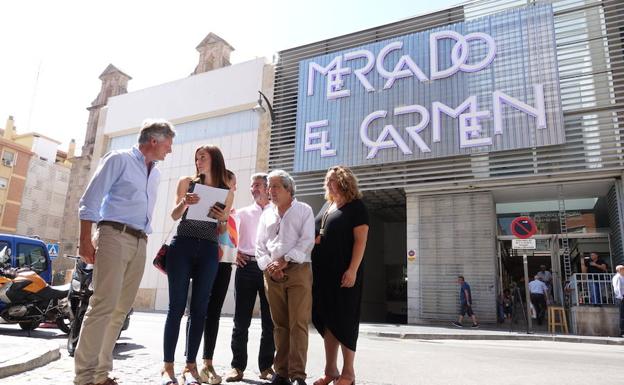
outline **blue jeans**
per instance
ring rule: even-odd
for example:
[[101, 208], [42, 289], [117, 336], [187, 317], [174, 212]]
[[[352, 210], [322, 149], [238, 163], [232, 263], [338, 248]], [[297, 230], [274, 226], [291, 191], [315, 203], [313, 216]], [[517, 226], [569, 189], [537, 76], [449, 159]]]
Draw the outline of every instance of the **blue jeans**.
[[169, 307], [165, 325], [163, 345], [165, 362], [173, 362], [180, 328], [180, 322], [185, 310], [189, 286], [192, 278], [192, 290], [189, 320], [186, 332], [187, 347], [186, 352], [186, 363], [195, 363], [203, 332], [208, 305], [213, 284], [218, 268], [218, 251], [216, 242], [194, 238], [176, 236], [171, 243], [166, 262], [166, 267], [169, 286]]
[[598, 304], [602, 302], [602, 298], [600, 290], [600, 284], [597, 282], [590, 282], [589, 284], [590, 298], [590, 304]]
[[260, 298], [260, 308], [262, 329], [258, 359], [258, 364], [260, 372], [269, 368], [273, 365], [275, 349], [273, 334], [273, 324], [264, 286], [264, 279], [263, 274], [255, 261], [248, 261], [244, 267], [237, 267], [235, 275], [235, 306], [234, 325], [232, 334], [231, 345], [233, 355], [231, 366], [244, 371], [247, 366], [248, 355], [247, 351], [248, 333], [257, 294]]

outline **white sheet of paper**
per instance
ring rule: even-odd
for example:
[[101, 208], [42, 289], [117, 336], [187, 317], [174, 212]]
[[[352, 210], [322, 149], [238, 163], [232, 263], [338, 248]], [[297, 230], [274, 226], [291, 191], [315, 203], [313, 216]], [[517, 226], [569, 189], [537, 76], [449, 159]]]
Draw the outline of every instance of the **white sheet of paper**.
[[208, 216], [211, 207], [217, 202], [225, 203], [226, 198], [229, 190], [225, 189], [216, 188], [200, 184], [195, 184], [193, 192], [199, 195], [199, 202], [193, 205], [189, 205], [186, 219], [210, 221], [211, 222], [217, 222], [217, 220]]

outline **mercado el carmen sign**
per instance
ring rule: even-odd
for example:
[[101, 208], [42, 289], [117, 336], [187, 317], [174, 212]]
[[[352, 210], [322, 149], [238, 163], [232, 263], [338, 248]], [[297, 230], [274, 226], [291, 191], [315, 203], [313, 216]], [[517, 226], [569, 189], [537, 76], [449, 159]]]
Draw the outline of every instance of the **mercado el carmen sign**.
[[346, 50], [302, 60], [299, 64], [295, 172], [321, 170], [336, 164], [359, 166], [535, 147], [564, 143], [564, 132], [560, 96], [552, 6], [540, 5], [508, 11], [485, 17], [373, 43]]

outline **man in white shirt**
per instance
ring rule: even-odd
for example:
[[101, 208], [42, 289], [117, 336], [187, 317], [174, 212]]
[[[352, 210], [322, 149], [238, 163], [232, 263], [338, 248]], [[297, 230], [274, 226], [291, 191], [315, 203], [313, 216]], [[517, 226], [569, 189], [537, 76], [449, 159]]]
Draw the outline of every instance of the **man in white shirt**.
[[232, 354], [231, 371], [226, 377], [226, 382], [237, 382], [242, 380], [247, 364], [248, 356], [247, 352], [248, 332], [257, 295], [260, 299], [260, 308], [262, 331], [258, 359], [261, 379], [270, 380], [274, 373], [272, 368], [275, 350], [273, 331], [273, 325], [264, 286], [263, 272], [258, 267], [256, 256], [256, 237], [259, 220], [263, 212], [270, 209], [271, 205], [268, 196], [268, 182], [266, 173], [257, 173], [251, 176], [251, 183], [250, 190], [255, 202], [236, 211], [238, 222], [238, 240], [237, 267], [235, 275], [235, 302], [234, 325], [232, 333], [231, 346]]
[[541, 266], [540, 264], [540, 271], [538, 271], [536, 275], [540, 277], [541, 281], [545, 283], [548, 288], [548, 292], [551, 297], [552, 295], [552, 273], [548, 270], [546, 270], [546, 265], [542, 264]]
[[545, 283], [541, 281], [540, 275], [535, 275], [534, 280], [529, 283], [530, 298], [533, 305], [537, 314], [538, 325], [541, 325], [543, 321], [547, 305], [547, 300], [548, 288]]
[[616, 274], [613, 276], [612, 281], [613, 288], [617, 303], [619, 307], [619, 318], [620, 336], [624, 337], [624, 283], [624, 265], [616, 265]]
[[290, 379], [297, 385], [305, 385], [308, 342], [308, 326], [311, 317], [312, 295], [311, 251], [314, 245], [314, 216], [311, 207], [295, 199], [295, 182], [289, 174], [281, 170], [275, 170], [268, 174], [269, 192], [273, 207], [263, 212], [259, 222], [256, 240], [256, 256], [258, 267], [264, 271], [265, 286], [274, 325], [274, 338], [276, 349], [274, 364], [276, 374], [271, 383], [275, 385], [291, 385]]

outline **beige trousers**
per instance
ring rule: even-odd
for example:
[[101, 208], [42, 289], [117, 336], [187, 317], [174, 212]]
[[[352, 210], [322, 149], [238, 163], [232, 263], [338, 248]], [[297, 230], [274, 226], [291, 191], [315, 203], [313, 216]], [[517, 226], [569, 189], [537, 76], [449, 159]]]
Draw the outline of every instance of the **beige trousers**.
[[289, 278], [281, 283], [275, 283], [265, 271], [264, 275], [265, 287], [274, 325], [274, 338], [276, 350], [274, 365], [276, 373], [282, 377], [294, 379], [305, 379], [307, 376], [305, 371], [307, 359], [308, 339], [308, 326], [311, 318], [312, 298], [312, 274], [310, 263], [296, 264], [291, 262], [284, 271]]
[[75, 385], [96, 384], [105, 381], [113, 367], [113, 350], [118, 336], [126, 316], [134, 302], [144, 270], [146, 255], [146, 241], [104, 225], [99, 228], [96, 237], [96, 255], [93, 278], [94, 292], [90, 300], [81, 331], [78, 345], [75, 352]]

